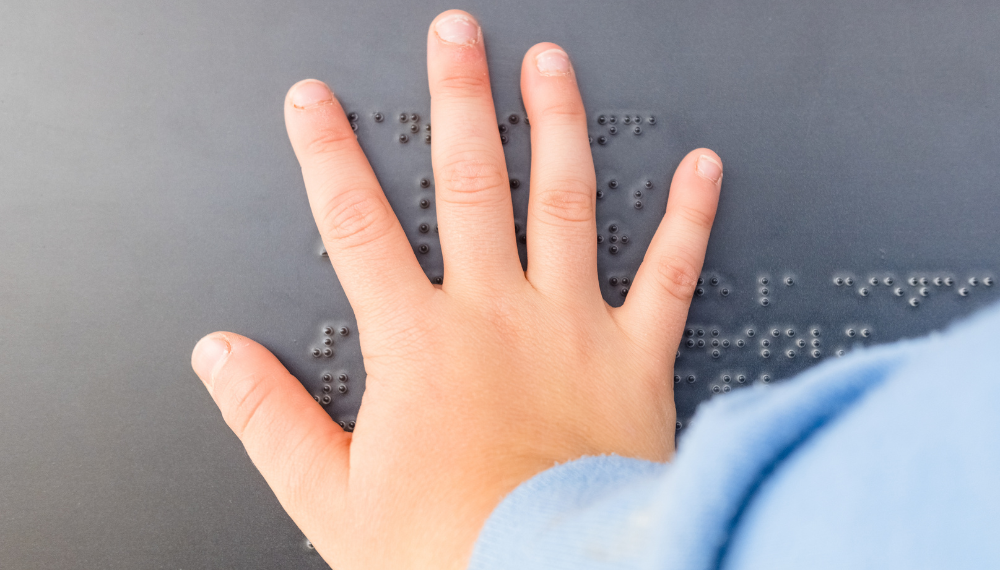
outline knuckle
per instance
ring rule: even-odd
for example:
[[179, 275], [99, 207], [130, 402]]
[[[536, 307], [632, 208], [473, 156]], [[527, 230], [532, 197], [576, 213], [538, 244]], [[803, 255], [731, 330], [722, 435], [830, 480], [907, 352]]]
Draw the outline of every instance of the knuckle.
[[506, 189], [509, 185], [504, 168], [492, 161], [482, 159], [483, 152], [469, 150], [456, 153], [449, 157], [442, 166], [442, 183], [446, 189], [455, 194], [466, 197], [460, 201], [475, 201], [486, 200], [488, 195], [500, 189]]
[[352, 248], [367, 245], [384, 233], [386, 213], [384, 203], [370, 192], [362, 189], [350, 189], [335, 195], [324, 204], [319, 213], [319, 227], [324, 237], [332, 242], [336, 242], [340, 248]]
[[571, 190], [552, 190], [542, 191], [537, 194], [539, 214], [549, 221], [561, 224], [576, 224], [584, 222], [590, 222], [594, 217], [593, 199], [589, 193], [585, 193], [578, 188]]
[[655, 273], [662, 289], [676, 299], [688, 304], [692, 299], [700, 270], [700, 264], [696, 263], [689, 257], [675, 254], [658, 259], [655, 264]]
[[264, 403], [271, 393], [271, 384], [264, 378], [256, 374], [249, 374], [230, 379], [226, 384], [220, 404], [226, 422], [237, 436], [242, 439], [248, 428], [252, 423], [261, 419], [260, 414]]

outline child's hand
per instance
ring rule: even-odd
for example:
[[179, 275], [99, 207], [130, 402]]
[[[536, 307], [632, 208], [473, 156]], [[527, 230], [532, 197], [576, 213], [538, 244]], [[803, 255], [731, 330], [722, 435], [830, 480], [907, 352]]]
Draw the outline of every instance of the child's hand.
[[612, 309], [601, 299], [596, 262], [595, 179], [585, 112], [569, 60], [555, 44], [536, 44], [524, 58], [520, 84], [531, 127], [532, 164], [530, 204], [527, 225], [529, 269], [523, 272], [517, 254], [509, 183], [491, 93], [482, 34], [474, 19], [462, 11], [448, 11], [433, 21], [427, 41], [437, 213], [445, 271], [443, 286], [436, 287], [426, 278], [354, 135], [342, 108], [323, 83], [309, 79], [293, 86], [284, 104], [288, 133], [300, 163], [313, 213], [338, 277], [356, 313], [368, 381], [355, 432], [346, 434], [264, 347], [233, 333], [215, 333], [198, 342], [192, 364], [285, 509], [331, 565], [339, 569], [464, 568], [483, 522], [506, 493], [542, 470], [583, 455], [616, 454], [664, 462], [673, 453], [675, 425], [672, 368], [716, 209], [722, 172], [720, 159], [711, 150], [696, 149], [680, 162], [671, 186], [667, 211], [622, 308]]

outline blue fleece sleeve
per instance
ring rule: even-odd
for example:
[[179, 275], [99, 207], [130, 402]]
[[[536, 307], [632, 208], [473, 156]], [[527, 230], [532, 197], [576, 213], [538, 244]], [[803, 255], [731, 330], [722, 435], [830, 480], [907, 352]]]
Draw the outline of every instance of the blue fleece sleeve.
[[552, 468], [523, 484], [501, 503], [483, 528], [469, 567], [477, 570], [562, 568], [589, 569], [636, 568], [644, 569], [855, 568], [955, 568], [1000, 567], [1000, 389], [1000, 307], [993, 308], [941, 335], [864, 350], [824, 364], [782, 385], [756, 386], [714, 399], [701, 407], [670, 466], [616, 457], [585, 458]]

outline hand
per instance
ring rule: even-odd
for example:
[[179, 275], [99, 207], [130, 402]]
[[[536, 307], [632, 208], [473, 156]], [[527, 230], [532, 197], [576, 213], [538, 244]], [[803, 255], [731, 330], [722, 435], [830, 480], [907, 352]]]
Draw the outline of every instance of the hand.
[[355, 137], [342, 107], [323, 83], [309, 79], [292, 86], [285, 103], [286, 128], [301, 166], [311, 207], [334, 268], [356, 314], [368, 381], [355, 432], [346, 434], [267, 349], [235, 333], [215, 332], [198, 343], [191, 361], [230, 425], [286, 510], [328, 562], [338, 569], [464, 568], [480, 529], [498, 502], [523, 481], [555, 464], [587, 455], [612, 454], [665, 462], [674, 450], [673, 363], [715, 214], [722, 178], [721, 160], [711, 150], [697, 149], [682, 160], [673, 178], [666, 212], [622, 308], [610, 308], [601, 297], [596, 261], [595, 180], [585, 112], [568, 56], [554, 43], [533, 46], [522, 61], [521, 90], [531, 126], [532, 172], [527, 227], [529, 266], [525, 273], [518, 259], [508, 178], [492, 99], [481, 29], [470, 15], [453, 9], [435, 18], [428, 35], [428, 69], [434, 132], [432, 155], [444, 272], [443, 286], [433, 286], [422, 270]]

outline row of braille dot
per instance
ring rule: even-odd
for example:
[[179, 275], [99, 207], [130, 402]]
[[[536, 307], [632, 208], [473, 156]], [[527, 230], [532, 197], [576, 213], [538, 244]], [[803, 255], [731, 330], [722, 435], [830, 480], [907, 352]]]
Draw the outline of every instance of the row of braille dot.
[[[607, 116], [602, 114], [597, 117], [597, 121], [598, 125], [613, 124], [617, 123], [617, 117], [614, 115]], [[638, 115], [633, 116], [625, 115], [623, 118], [623, 123], [628, 124], [634, 123], [638, 125], [642, 123], [642, 118]], [[646, 120], [651, 125], [655, 124], [656, 120], [654, 116], [649, 116]]]
[[337, 422], [339, 426], [343, 429], [347, 431], [353, 431], [357, 423], [353, 420], [347, 421], [346, 422], [342, 420]]

